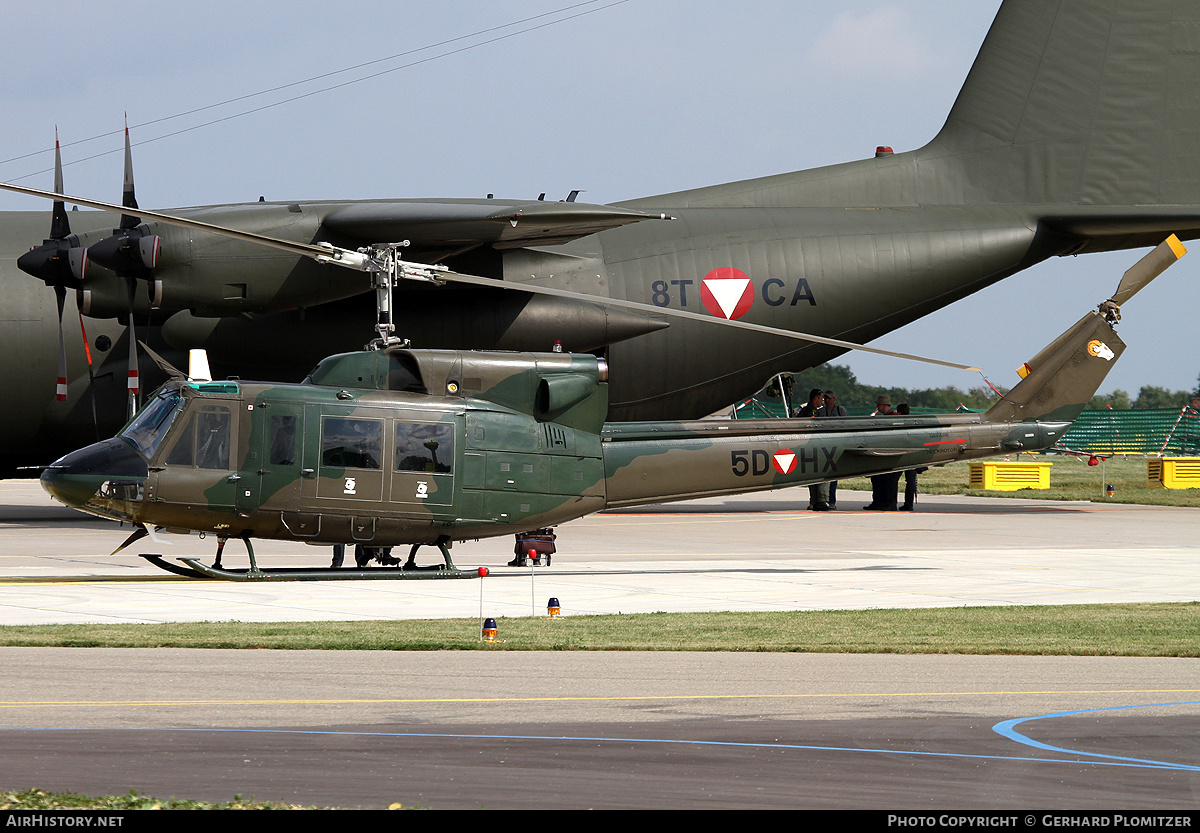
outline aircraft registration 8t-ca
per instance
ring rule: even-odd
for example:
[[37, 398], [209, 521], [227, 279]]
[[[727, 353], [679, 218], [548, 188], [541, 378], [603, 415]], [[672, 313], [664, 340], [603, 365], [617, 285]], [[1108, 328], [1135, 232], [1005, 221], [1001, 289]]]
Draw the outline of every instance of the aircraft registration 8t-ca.
[[[1126, 273], [1116, 293], [1028, 362], [1023, 380], [985, 413], [937, 416], [669, 422], [608, 422], [608, 367], [592, 355], [415, 350], [378, 340], [379, 349], [336, 355], [323, 360], [302, 384], [170, 381], [117, 437], [66, 455], [44, 471], [42, 484], [59, 501], [99, 516], [141, 525], [127, 544], [157, 528], [169, 531], [202, 531], [218, 535], [218, 559], [212, 567], [187, 558], [183, 567], [153, 556], [157, 565], [187, 575], [246, 580], [466, 577], [450, 560], [449, 546], [456, 540], [529, 533], [606, 508], [773, 489], [1050, 447], [1060, 440], [1125, 348], [1114, 329], [1122, 303], [1184, 253], [1183, 246], [1172, 236]], [[301, 570], [260, 568], [253, 555], [253, 537], [361, 547], [367, 555], [389, 564], [388, 547], [413, 544], [407, 564], [394, 568]], [[233, 537], [243, 539], [251, 556], [248, 570], [229, 570], [219, 562], [224, 542]], [[445, 562], [423, 571], [414, 562], [419, 545], [438, 545]]]

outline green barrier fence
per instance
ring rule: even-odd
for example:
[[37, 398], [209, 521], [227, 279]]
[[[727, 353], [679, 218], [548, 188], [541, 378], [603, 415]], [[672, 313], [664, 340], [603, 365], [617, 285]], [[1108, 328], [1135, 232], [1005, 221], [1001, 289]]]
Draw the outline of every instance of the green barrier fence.
[[1059, 445], [1067, 449], [1092, 454], [1161, 454], [1173, 456], [1193, 456], [1200, 453], [1200, 414], [1188, 407], [1180, 409], [1140, 410], [1116, 410], [1108, 409], [1082, 412]]

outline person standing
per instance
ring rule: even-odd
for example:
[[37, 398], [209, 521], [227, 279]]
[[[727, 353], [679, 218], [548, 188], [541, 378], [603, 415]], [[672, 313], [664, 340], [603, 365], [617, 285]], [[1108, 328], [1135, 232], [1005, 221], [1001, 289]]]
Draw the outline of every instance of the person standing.
[[[828, 417], [845, 417], [849, 415], [846, 408], [837, 404], [836, 394], [831, 390], [824, 390], [823, 395], [823, 405], [817, 415]], [[828, 505], [830, 510], [836, 510], [836, 498], [837, 480], [828, 482]]]
[[[901, 472], [896, 471], [870, 477], [872, 484], [872, 502], [862, 508], [867, 510], [898, 511], [898, 485]], [[892, 416], [897, 414], [893, 409], [888, 395], [881, 395], [877, 398], [875, 415], [882, 416]]]
[[[899, 507], [899, 511], [914, 511], [916, 498], [918, 491], [918, 475], [928, 470], [926, 466], [915, 469], [908, 469], [904, 471], [905, 489], [903, 504]], [[910, 414], [910, 409], [908, 403], [901, 403], [896, 410], [897, 414], [906, 416]]]
[[[809, 486], [810, 496], [810, 501], [807, 508], [812, 511], [830, 511], [830, 505], [828, 484], [822, 483]], [[808, 403], [799, 409], [795, 416], [801, 418], [808, 418], [821, 416], [823, 411], [824, 395], [822, 390], [818, 388], [810, 389]]]
[[817, 417], [817, 412], [823, 405], [823, 393], [821, 389], [811, 389], [807, 404], [797, 409], [793, 416], [799, 418]]

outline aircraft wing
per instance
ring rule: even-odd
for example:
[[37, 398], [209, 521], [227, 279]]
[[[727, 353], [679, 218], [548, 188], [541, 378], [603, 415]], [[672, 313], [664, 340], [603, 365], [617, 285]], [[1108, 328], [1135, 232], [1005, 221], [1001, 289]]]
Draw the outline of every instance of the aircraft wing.
[[368, 243], [394, 242], [407, 239], [417, 249], [459, 252], [486, 244], [499, 249], [557, 245], [601, 231], [649, 219], [671, 219], [666, 215], [610, 206], [572, 202], [489, 200], [380, 201], [349, 204], [326, 215], [323, 226], [327, 231]]

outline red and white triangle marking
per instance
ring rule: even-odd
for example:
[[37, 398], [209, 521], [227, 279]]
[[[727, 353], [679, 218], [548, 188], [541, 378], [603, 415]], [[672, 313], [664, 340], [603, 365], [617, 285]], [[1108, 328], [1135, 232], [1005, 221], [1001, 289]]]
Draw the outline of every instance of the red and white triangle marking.
[[779, 450], [773, 455], [772, 462], [775, 470], [781, 474], [789, 474], [795, 470], [797, 461], [797, 456], [795, 452], [790, 449], [785, 448]]
[[749, 276], [737, 269], [726, 266], [713, 270], [706, 275], [701, 284], [701, 301], [711, 315], [732, 320], [742, 317], [752, 307], [754, 296], [754, 288]]

